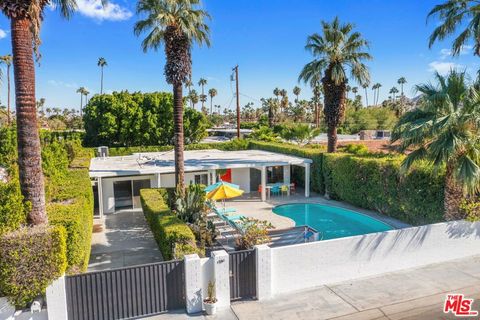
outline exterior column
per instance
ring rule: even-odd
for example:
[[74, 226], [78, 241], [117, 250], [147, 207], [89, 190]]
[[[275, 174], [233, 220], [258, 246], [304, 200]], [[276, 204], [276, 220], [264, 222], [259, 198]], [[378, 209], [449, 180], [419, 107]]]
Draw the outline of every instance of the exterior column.
[[283, 166], [284, 184], [285, 184], [289, 185], [291, 182], [291, 167], [290, 165], [287, 165]]
[[256, 257], [257, 283], [256, 284], [257, 299], [261, 300], [270, 298], [272, 294], [271, 263], [271, 248], [267, 245], [255, 245]]
[[202, 281], [202, 274], [200, 258], [197, 254], [193, 254], [184, 256], [185, 272], [185, 289], [186, 309], [188, 314], [196, 313], [201, 312], [203, 308]]
[[159, 173], [155, 173], [155, 179], [154, 188], [160, 188], [161, 186], [161, 174]]
[[212, 170], [208, 170], [207, 179], [207, 185], [211, 185], [212, 183]]
[[305, 197], [310, 197], [310, 163], [305, 163]]
[[97, 184], [98, 202], [99, 214], [100, 218], [103, 218], [104, 212], [103, 193], [103, 187], [102, 178], [100, 177], [98, 178], [97, 179]]
[[261, 169], [261, 199], [264, 203], [266, 200], [266, 191], [267, 171], [265, 166], [264, 165]]
[[68, 319], [67, 303], [65, 283], [65, 277], [63, 276], [53, 282], [46, 290], [46, 294], [48, 317], [49, 320], [63, 320]]
[[216, 296], [218, 300], [217, 305], [220, 308], [230, 307], [230, 276], [229, 261], [229, 257], [228, 253], [224, 250], [219, 250], [211, 252], [211, 256], [213, 259], [213, 277], [215, 282]]

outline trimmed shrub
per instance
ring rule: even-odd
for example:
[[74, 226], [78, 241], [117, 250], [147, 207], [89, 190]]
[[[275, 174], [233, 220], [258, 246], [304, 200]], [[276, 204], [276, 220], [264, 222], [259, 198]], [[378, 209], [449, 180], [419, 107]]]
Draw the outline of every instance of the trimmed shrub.
[[73, 273], [83, 272], [87, 269], [90, 253], [91, 239], [93, 220], [93, 193], [89, 176], [87, 170], [69, 170], [62, 179], [58, 179], [53, 183], [49, 183], [49, 187], [47, 190], [47, 212], [50, 224], [62, 226], [66, 229], [67, 235], [67, 250], [68, 272]]
[[60, 227], [54, 227], [39, 226], [31, 228], [22, 228], [14, 232], [3, 235], [0, 239], [0, 294], [8, 296], [11, 302], [18, 307], [24, 307], [37, 296], [44, 293], [47, 286], [55, 279], [63, 275], [66, 267], [65, 247], [66, 245], [65, 239], [66, 235], [64, 229]]
[[26, 223], [26, 206], [23, 202], [23, 197], [21, 194], [19, 185], [18, 180], [14, 180], [6, 183], [0, 182], [0, 236], [5, 233], [18, 229], [22, 225]]
[[[255, 141], [250, 141], [249, 146], [252, 149], [262, 150], [281, 153], [311, 159], [313, 162], [311, 166], [311, 189], [317, 193], [324, 194], [325, 190], [324, 186], [322, 170], [322, 163], [323, 159], [322, 155], [325, 150], [325, 146], [315, 145], [302, 147], [297, 145], [284, 143], [265, 142]], [[298, 182], [300, 185], [304, 185], [304, 169], [294, 166], [292, 172], [294, 180]]]
[[405, 175], [400, 172], [401, 157], [369, 158], [357, 157], [345, 154], [324, 154], [323, 169], [324, 179], [327, 193], [332, 199], [341, 200], [363, 208], [375, 210], [381, 213], [414, 225], [419, 225], [443, 221], [443, 197], [444, 175], [438, 172], [434, 173], [430, 165], [418, 165]]
[[173, 214], [172, 210], [168, 207], [164, 198], [166, 194], [165, 189], [141, 189], [140, 193], [143, 212], [159, 247], [164, 259], [168, 260], [176, 258], [182, 258], [184, 255], [196, 253], [200, 253], [195, 241], [195, 237], [191, 229], [181, 220]]

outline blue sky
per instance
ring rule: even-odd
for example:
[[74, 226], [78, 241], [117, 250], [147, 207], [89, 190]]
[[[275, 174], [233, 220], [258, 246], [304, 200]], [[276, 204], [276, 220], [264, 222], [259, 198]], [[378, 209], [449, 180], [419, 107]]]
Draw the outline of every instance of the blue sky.
[[[211, 15], [211, 48], [193, 48], [193, 78], [196, 83], [201, 76], [208, 80], [207, 88], [214, 87], [220, 93], [213, 103], [234, 108], [233, 93], [230, 81], [231, 68], [238, 63], [240, 67], [240, 89], [242, 106], [250, 101], [257, 102], [262, 97], [272, 96], [272, 90], [277, 87], [291, 91], [297, 83], [298, 72], [312, 58], [304, 49], [307, 36], [320, 30], [320, 20], [330, 20], [337, 14], [342, 21], [352, 22], [371, 44], [370, 51], [375, 60], [368, 62], [373, 82], [382, 82], [381, 99], [388, 96], [388, 91], [400, 76], [406, 77], [408, 82], [405, 91], [408, 97], [413, 95], [412, 85], [431, 80], [433, 69], [444, 73], [452, 66], [466, 68], [473, 75], [479, 67], [480, 58], [473, 56], [469, 48], [458, 58], [449, 57], [449, 40], [429, 48], [427, 44], [429, 35], [436, 24], [435, 20], [426, 25], [426, 16], [429, 10], [441, 1], [421, 0], [390, 1], [380, 0], [339, 0], [335, 1], [317, 0], [238, 0], [234, 1], [206, 0], [204, 5]], [[63, 20], [56, 11], [47, 10], [46, 16], [42, 31], [41, 64], [37, 69], [37, 99], [45, 97], [47, 107], [60, 107], [79, 108], [80, 98], [75, 92], [79, 86], [86, 86], [92, 94], [100, 90], [100, 73], [96, 63], [99, 57], [105, 57], [109, 64], [105, 71], [105, 87], [107, 92], [115, 90], [143, 91], [170, 90], [164, 79], [163, 73], [164, 57], [163, 50], [144, 54], [140, 47], [141, 40], [133, 35], [132, 29], [137, 17], [134, 12], [136, 2], [131, 0], [112, 0], [106, 10], [99, 6], [100, 0], [78, 0], [79, 10], [70, 21]], [[0, 55], [10, 52], [9, 21], [2, 15], [0, 21]], [[303, 85], [301, 97], [310, 98], [311, 90]], [[0, 91], [0, 99], [5, 102], [6, 92], [4, 84]]]

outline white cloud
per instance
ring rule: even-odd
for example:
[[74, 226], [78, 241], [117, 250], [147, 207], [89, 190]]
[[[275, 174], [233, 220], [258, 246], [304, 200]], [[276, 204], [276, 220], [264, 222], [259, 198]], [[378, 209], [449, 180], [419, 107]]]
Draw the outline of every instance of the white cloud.
[[50, 80], [48, 80], [48, 84], [55, 87], [63, 87], [77, 89], [79, 86], [75, 83], [66, 83], [62, 81]]
[[7, 32], [5, 30], [1, 29], [0, 30], [0, 39], [2, 39], [6, 37], [7, 37]]
[[83, 15], [92, 18], [102, 21], [104, 20], [115, 21], [120, 21], [129, 19], [133, 15], [131, 11], [124, 7], [112, 2], [108, 2], [105, 6], [103, 6], [101, 0], [77, 0], [78, 11]]
[[[452, 51], [449, 49], [448, 49], [445, 48], [440, 50], [440, 59], [444, 60], [447, 58], [452, 56]], [[470, 52], [473, 48], [473, 46], [469, 45], [463, 45], [460, 51], [460, 55], [465, 55], [470, 53]]]
[[451, 62], [438, 61], [434, 61], [430, 63], [429, 64], [429, 69], [427, 69], [431, 72], [438, 72], [438, 73], [443, 75], [447, 74], [450, 70], [461, 69], [462, 69], [466, 68], [462, 65]]

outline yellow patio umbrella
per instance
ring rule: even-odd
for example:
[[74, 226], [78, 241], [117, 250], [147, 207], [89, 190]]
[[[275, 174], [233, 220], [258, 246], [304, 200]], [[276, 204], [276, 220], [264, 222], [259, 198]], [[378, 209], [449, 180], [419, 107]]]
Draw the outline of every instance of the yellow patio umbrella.
[[243, 190], [236, 188], [231, 185], [227, 184], [221, 184], [216, 188], [208, 193], [206, 194], [207, 199], [216, 200], [223, 200], [237, 197], [241, 196], [244, 192]]

